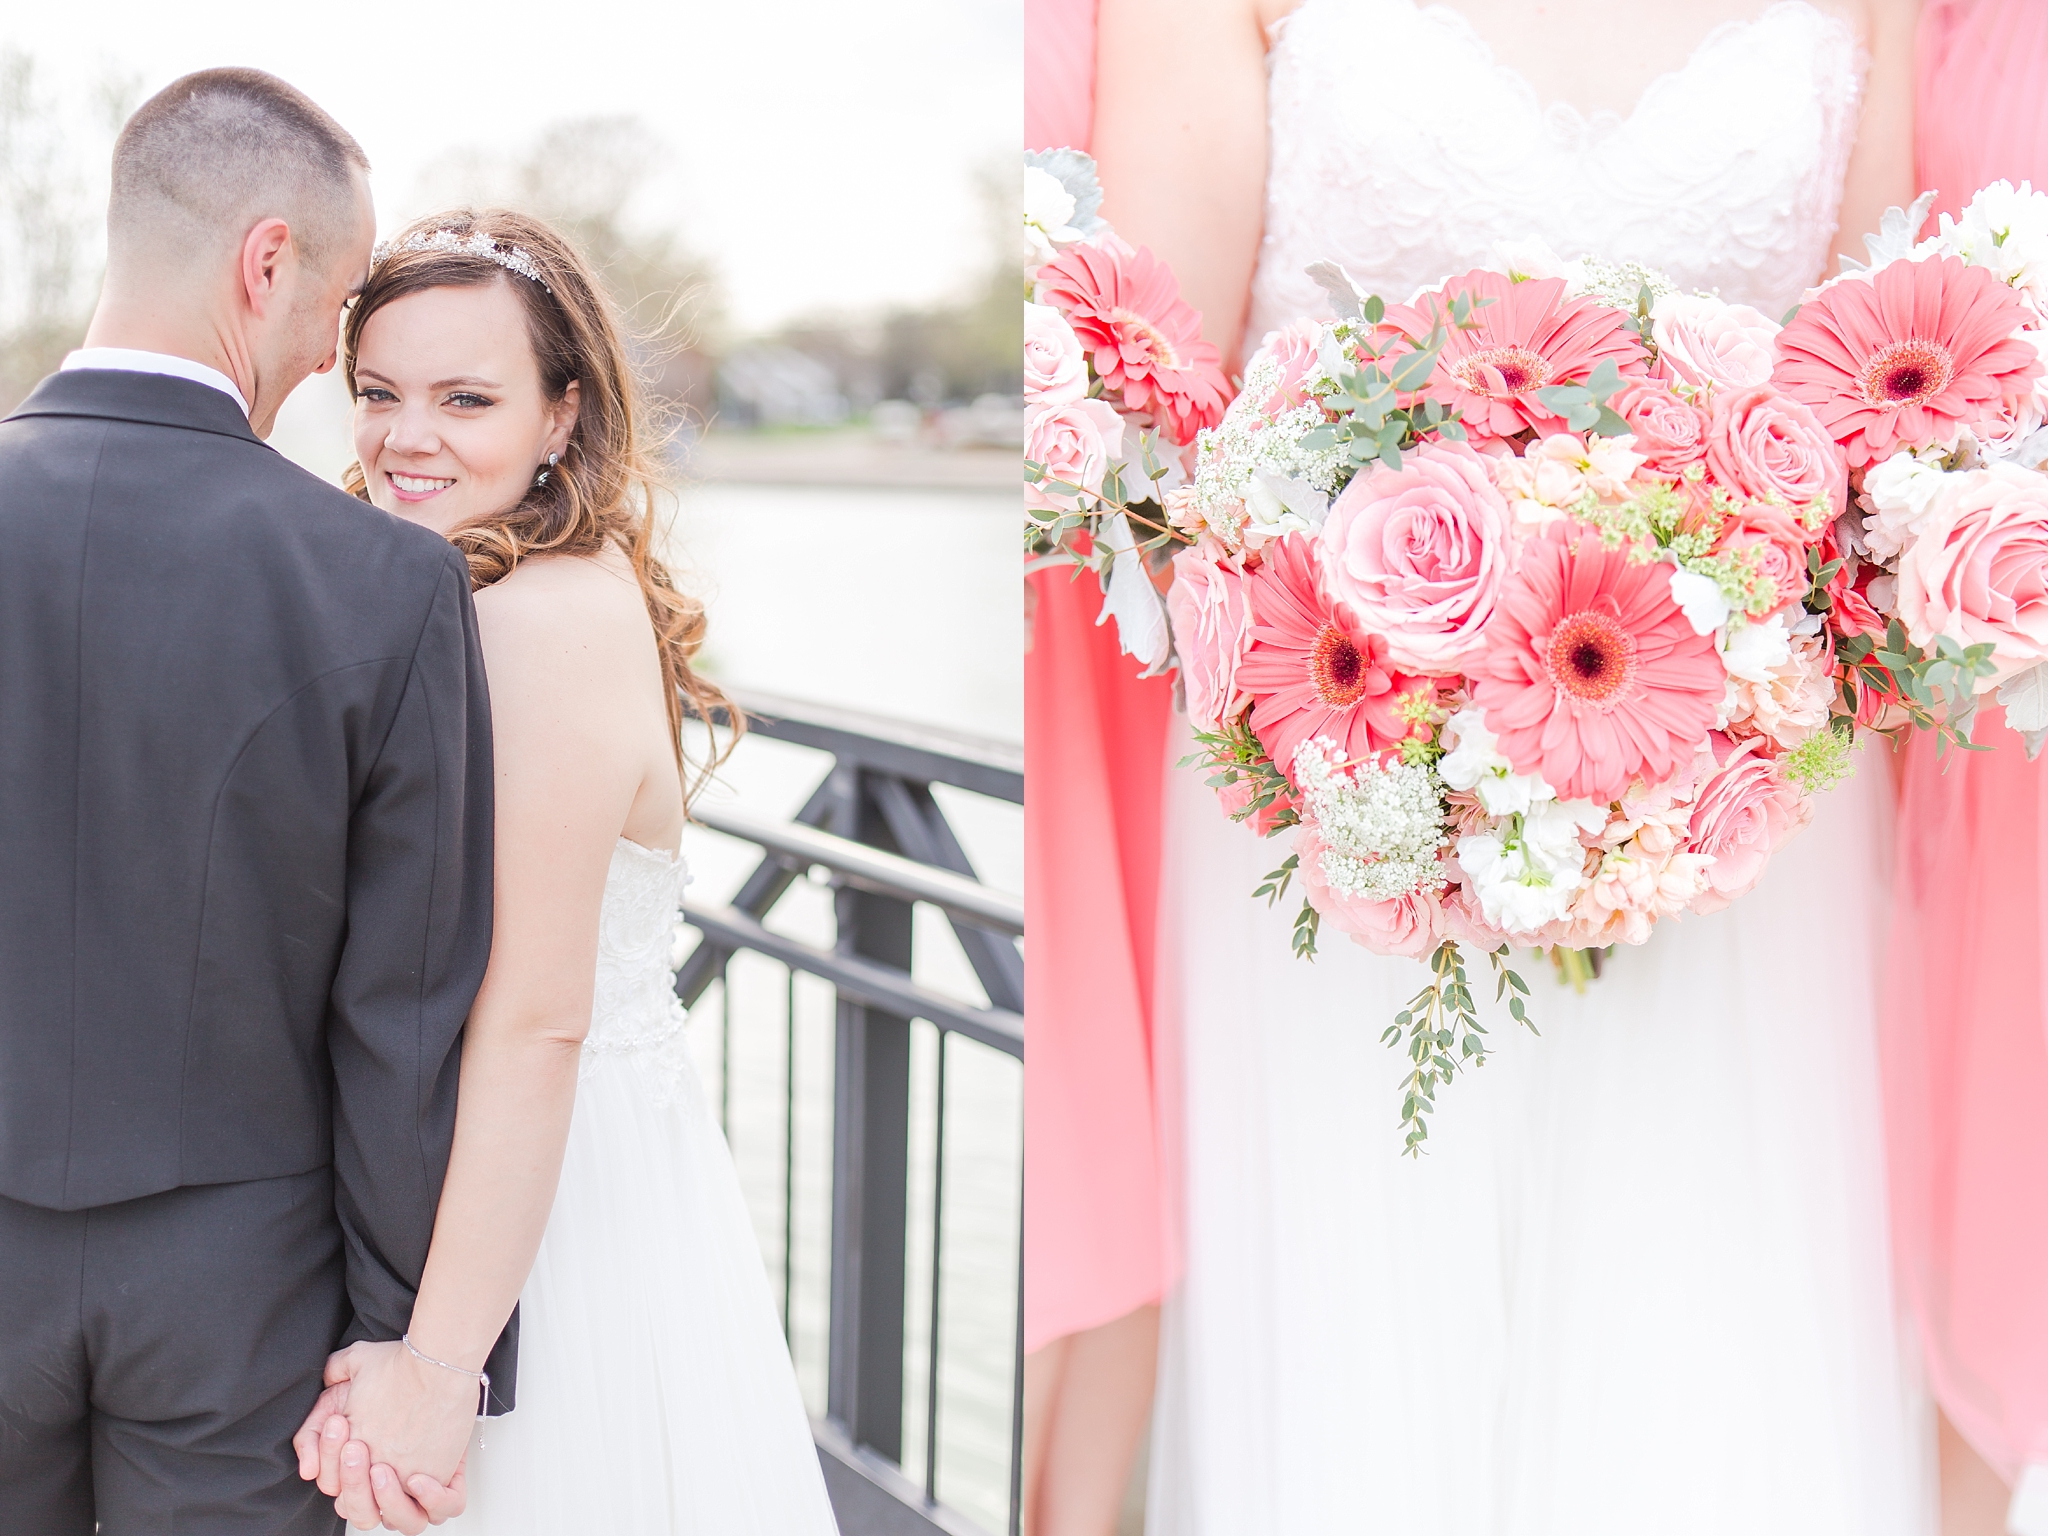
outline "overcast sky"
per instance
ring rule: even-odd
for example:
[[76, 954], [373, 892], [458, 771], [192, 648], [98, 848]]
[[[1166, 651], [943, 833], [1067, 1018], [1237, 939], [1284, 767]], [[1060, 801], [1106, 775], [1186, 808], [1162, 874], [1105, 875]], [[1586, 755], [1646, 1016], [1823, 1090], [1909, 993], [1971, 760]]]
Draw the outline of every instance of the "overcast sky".
[[31, 53], [45, 82], [77, 101], [109, 69], [140, 78], [144, 96], [193, 68], [250, 64], [284, 76], [319, 101], [361, 141], [374, 165], [380, 227], [387, 232], [418, 212], [422, 169], [454, 148], [523, 149], [546, 122], [626, 112], [641, 116], [675, 153], [640, 210], [651, 222], [671, 223], [717, 268], [733, 325], [751, 331], [800, 314], [924, 302], [960, 290], [985, 261], [985, 218], [973, 180], [977, 166], [1008, 165], [1021, 141], [1021, 0], [657, 0], [584, 0], [541, 6], [514, 0], [456, 5], [439, 0], [315, 7], [223, 0], [169, 6], [161, 0], [10, 0], [0, 11], [0, 42]]

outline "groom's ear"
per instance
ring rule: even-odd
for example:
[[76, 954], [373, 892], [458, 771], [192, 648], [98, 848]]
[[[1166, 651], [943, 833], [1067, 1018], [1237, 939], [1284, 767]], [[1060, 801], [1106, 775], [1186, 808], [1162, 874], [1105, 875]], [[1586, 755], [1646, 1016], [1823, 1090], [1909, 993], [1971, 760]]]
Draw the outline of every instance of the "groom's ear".
[[257, 318], [268, 318], [279, 303], [289, 301], [283, 290], [289, 282], [289, 269], [297, 262], [297, 249], [289, 224], [283, 219], [273, 217], [259, 221], [248, 231], [241, 245], [239, 275], [244, 300]]

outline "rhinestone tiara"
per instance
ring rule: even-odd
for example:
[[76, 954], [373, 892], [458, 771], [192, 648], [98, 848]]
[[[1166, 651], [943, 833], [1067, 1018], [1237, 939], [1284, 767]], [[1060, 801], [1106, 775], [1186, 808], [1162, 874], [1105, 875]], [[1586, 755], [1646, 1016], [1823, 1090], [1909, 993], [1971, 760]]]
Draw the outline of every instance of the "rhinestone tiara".
[[397, 251], [414, 252], [432, 251], [475, 256], [495, 263], [538, 284], [551, 293], [538, 264], [529, 252], [518, 246], [501, 247], [494, 239], [480, 232], [464, 237], [451, 230], [441, 229], [428, 234], [416, 233], [397, 243], [379, 242], [373, 252], [373, 266], [379, 265]]

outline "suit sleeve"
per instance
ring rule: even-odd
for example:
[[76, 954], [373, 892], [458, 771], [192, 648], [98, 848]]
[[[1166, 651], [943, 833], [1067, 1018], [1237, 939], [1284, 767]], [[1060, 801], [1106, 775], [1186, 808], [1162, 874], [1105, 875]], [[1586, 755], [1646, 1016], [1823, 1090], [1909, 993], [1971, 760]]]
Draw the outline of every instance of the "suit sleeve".
[[[493, 775], [488, 691], [465, 566], [452, 549], [433, 592], [393, 718], [350, 821], [346, 936], [331, 1001], [328, 1043], [333, 1072], [335, 1200], [344, 1235], [347, 1285], [354, 1317], [344, 1341], [396, 1339], [406, 1329], [426, 1258], [453, 1137], [462, 1031], [488, 962], [492, 920]], [[512, 1327], [490, 1361], [494, 1396], [510, 1404]]]

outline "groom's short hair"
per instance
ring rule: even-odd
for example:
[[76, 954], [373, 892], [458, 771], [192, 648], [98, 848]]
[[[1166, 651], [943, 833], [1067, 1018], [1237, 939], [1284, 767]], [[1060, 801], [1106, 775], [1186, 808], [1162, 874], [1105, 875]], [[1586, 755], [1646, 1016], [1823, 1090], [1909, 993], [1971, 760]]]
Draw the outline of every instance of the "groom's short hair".
[[108, 224], [111, 257], [127, 252], [140, 257], [199, 255], [240, 236], [259, 218], [281, 217], [290, 225], [303, 259], [317, 266], [329, 259], [332, 244], [349, 230], [357, 210], [355, 176], [370, 169], [368, 159], [353, 137], [306, 95], [273, 75], [251, 68], [216, 68], [185, 75], [149, 99], [127, 120], [114, 149]]

